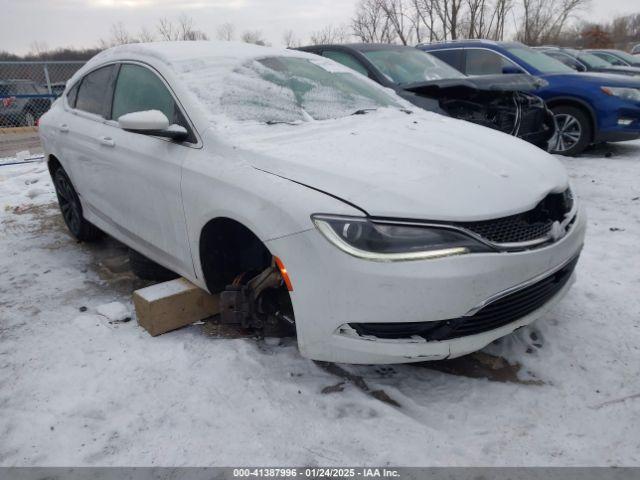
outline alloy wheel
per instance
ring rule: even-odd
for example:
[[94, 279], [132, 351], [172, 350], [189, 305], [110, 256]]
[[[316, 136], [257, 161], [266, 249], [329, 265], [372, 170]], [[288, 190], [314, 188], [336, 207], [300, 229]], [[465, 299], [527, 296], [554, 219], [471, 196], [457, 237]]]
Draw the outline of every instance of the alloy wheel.
[[582, 134], [582, 127], [578, 119], [572, 115], [564, 113], [554, 115], [554, 117], [556, 124], [556, 131], [549, 142], [550, 148], [551, 151], [560, 152], [565, 152], [577, 145], [581, 138]]
[[71, 185], [64, 174], [58, 173], [56, 176], [56, 191], [58, 198], [61, 211], [66, 224], [73, 233], [79, 233], [81, 226], [81, 212], [79, 203]]

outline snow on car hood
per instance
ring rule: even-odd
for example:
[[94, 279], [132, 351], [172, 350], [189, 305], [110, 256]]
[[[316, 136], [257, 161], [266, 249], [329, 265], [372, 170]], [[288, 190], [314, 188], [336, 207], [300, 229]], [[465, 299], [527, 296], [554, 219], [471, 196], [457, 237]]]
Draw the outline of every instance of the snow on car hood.
[[238, 128], [234, 135], [228, 136], [254, 167], [325, 192], [358, 206], [372, 216], [433, 220], [468, 221], [501, 217], [531, 209], [549, 193], [562, 191], [568, 187], [568, 178], [563, 166], [552, 156], [525, 142], [493, 130], [417, 109], [412, 114], [386, 109], [366, 114], [328, 121]]

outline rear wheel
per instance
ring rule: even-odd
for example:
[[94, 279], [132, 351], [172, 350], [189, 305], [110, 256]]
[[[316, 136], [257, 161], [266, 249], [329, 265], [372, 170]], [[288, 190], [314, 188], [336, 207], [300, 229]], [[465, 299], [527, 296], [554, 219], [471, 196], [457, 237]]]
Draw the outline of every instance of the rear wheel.
[[58, 201], [63, 218], [67, 227], [73, 236], [79, 241], [89, 242], [97, 240], [102, 236], [102, 232], [96, 227], [84, 219], [81, 204], [78, 196], [69, 178], [64, 170], [60, 167], [54, 171], [53, 176], [54, 184]]
[[590, 119], [587, 113], [581, 109], [573, 106], [559, 105], [551, 108], [556, 124], [556, 131], [549, 142], [549, 152], [569, 156], [575, 156], [581, 153], [590, 144], [592, 137], [592, 128]]

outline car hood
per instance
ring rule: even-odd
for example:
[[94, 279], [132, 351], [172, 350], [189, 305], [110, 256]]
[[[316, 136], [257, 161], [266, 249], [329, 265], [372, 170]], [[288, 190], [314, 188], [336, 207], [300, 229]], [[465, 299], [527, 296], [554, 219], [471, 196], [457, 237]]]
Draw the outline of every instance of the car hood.
[[470, 76], [466, 77], [449, 79], [437, 79], [409, 84], [400, 86], [402, 89], [416, 93], [435, 93], [443, 90], [464, 88], [476, 90], [506, 92], [513, 91], [522, 91], [529, 92], [548, 85], [546, 81], [534, 76], [522, 74], [510, 74], [505, 75]]
[[583, 73], [551, 74], [541, 75], [542, 78], [551, 82], [555, 80], [563, 82], [578, 82], [598, 86], [614, 86], [636, 88], [640, 88], [640, 78], [629, 75], [623, 75], [608, 73]]
[[452, 221], [470, 221], [502, 217], [531, 209], [550, 192], [560, 192], [568, 187], [568, 178], [563, 166], [552, 156], [525, 142], [502, 133], [466, 122], [419, 110], [411, 114], [385, 108], [365, 115], [357, 115], [336, 120], [313, 122], [297, 125], [276, 125], [245, 128], [242, 134], [234, 135], [234, 148], [255, 168], [290, 180], [339, 198], [363, 210], [371, 216]]

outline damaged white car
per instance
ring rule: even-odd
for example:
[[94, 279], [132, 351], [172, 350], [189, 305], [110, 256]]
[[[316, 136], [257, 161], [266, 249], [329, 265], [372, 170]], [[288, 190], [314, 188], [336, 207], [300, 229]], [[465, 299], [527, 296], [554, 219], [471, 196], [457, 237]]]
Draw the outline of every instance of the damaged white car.
[[40, 121], [40, 132], [64, 219], [78, 240], [90, 241], [105, 231], [143, 256], [211, 292], [222, 292], [222, 321], [264, 330], [279, 324], [294, 325], [301, 354], [314, 359], [352, 363], [396, 363], [451, 358], [472, 352], [536, 319], [569, 290], [585, 234], [585, 216], [571, 192], [566, 172], [557, 160], [528, 143], [490, 129], [413, 108], [394, 93], [328, 59], [303, 52], [224, 42], [177, 42], [121, 46], [106, 51], [91, 59], [68, 83], [64, 94]]

